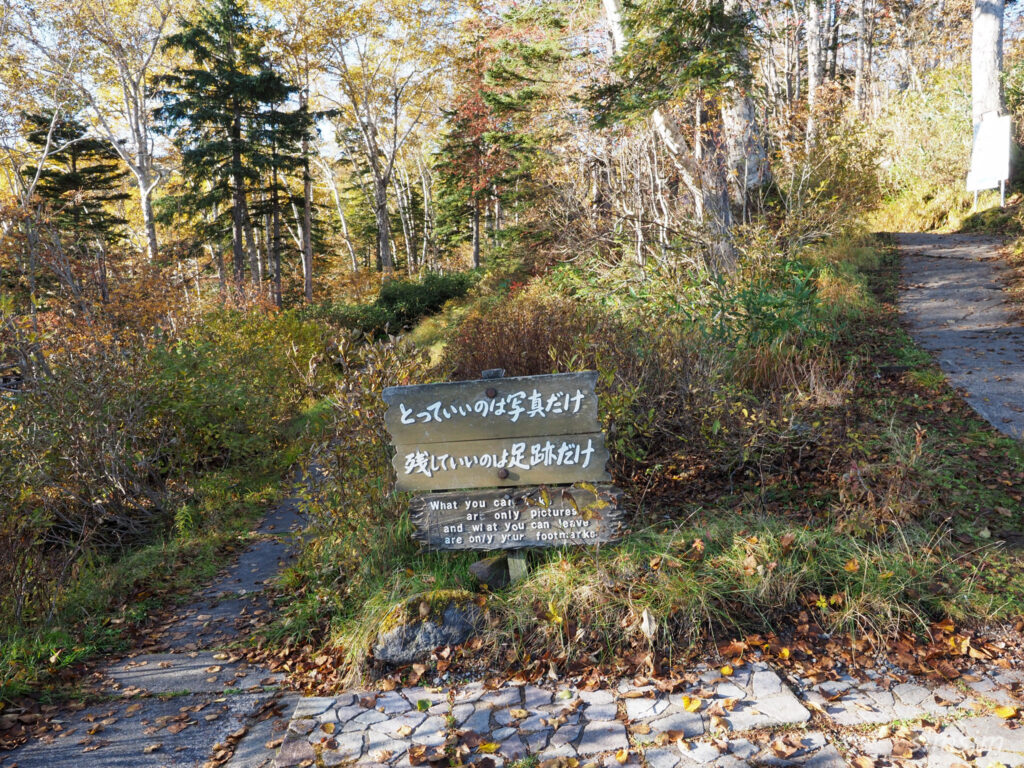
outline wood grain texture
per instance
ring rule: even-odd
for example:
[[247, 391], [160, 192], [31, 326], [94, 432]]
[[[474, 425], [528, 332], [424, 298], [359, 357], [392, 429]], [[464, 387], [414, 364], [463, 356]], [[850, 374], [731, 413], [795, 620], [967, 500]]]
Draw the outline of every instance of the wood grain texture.
[[389, 407], [385, 414], [385, 422], [395, 444], [419, 444], [510, 437], [530, 437], [600, 432], [597, 397], [595, 391], [597, 373], [592, 371], [537, 376], [484, 379], [470, 381], [386, 388], [381, 395]]
[[620, 507], [622, 492], [613, 486], [581, 483], [570, 487], [533, 487], [526, 489], [431, 494], [414, 498], [410, 504], [410, 516], [416, 527], [415, 538], [430, 550], [485, 550], [605, 544], [617, 541], [623, 534], [623, 512]]
[[400, 491], [435, 491], [455, 489], [552, 484], [568, 484], [578, 481], [603, 482], [611, 479], [605, 468], [609, 456], [603, 433], [595, 432], [589, 434], [463, 441], [440, 444], [397, 445], [393, 463], [396, 475], [396, 489]]

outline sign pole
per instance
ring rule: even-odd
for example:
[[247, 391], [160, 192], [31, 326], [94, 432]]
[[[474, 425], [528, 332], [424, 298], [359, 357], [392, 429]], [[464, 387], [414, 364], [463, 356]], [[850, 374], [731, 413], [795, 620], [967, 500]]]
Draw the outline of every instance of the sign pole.
[[[523, 550], [516, 549], [510, 551], [507, 558], [510, 580], [513, 584], [522, 581], [527, 576], [528, 570], [525, 553]], [[505, 370], [500, 368], [482, 371], [481, 378], [486, 380], [503, 378], [505, 374]]]
[[528, 568], [526, 559], [525, 550], [513, 550], [509, 552], [507, 563], [508, 562], [510, 580], [513, 584], [522, 581], [527, 576]]

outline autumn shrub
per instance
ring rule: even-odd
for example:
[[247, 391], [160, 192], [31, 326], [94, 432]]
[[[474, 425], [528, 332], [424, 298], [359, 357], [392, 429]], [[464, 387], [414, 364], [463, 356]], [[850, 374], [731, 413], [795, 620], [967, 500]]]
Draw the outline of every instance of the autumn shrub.
[[877, 227], [891, 231], [935, 229], [949, 223], [956, 223], [970, 208], [973, 196], [965, 190], [964, 181], [969, 165], [972, 140], [970, 78], [967, 65], [950, 69], [936, 69], [925, 76], [923, 90], [909, 89], [892, 99], [875, 126], [884, 150], [881, 158], [882, 190], [886, 203], [875, 218]]
[[[214, 308], [184, 326], [174, 338], [91, 334], [87, 355], [49, 341], [48, 373], [10, 398], [0, 400], [0, 540], [0, 613], [13, 628], [45, 626], [53, 619], [85, 571], [155, 539], [171, 534], [177, 512], [191, 499], [199, 474], [210, 467], [245, 466], [254, 472], [282, 447], [282, 430], [311, 390], [325, 348], [322, 328], [292, 317]], [[194, 527], [209, 522], [193, 519]]]
[[474, 272], [457, 272], [449, 273], [427, 272], [418, 280], [389, 280], [383, 283], [377, 297], [372, 303], [354, 304], [342, 302], [315, 306], [303, 311], [304, 315], [323, 319], [336, 326], [359, 331], [371, 337], [380, 337], [388, 333], [400, 333], [416, 320], [439, 311], [446, 302], [464, 296], [479, 277]]
[[[386, 386], [419, 383], [427, 377], [426, 360], [407, 343], [390, 339], [370, 342], [353, 333], [339, 339], [336, 360], [338, 379], [329, 397], [332, 406], [327, 438], [314, 447], [311, 456], [323, 478], [309, 504], [311, 534], [298, 566], [285, 581], [293, 600], [286, 609], [287, 617], [275, 630], [293, 639], [308, 640], [311, 633], [341, 634], [356, 666], [375, 627], [362, 621], [364, 606], [374, 601], [380, 576], [418, 560], [406, 509], [407, 495], [394, 493], [390, 451], [383, 417], [385, 408], [379, 394]], [[354, 637], [362, 637], [362, 643], [352, 643]]]
[[164, 460], [174, 466], [197, 467], [228, 464], [274, 448], [286, 420], [294, 415], [299, 404], [316, 386], [319, 364], [325, 360], [326, 341], [322, 327], [287, 313], [281, 315], [214, 309], [172, 341], [159, 345], [153, 353], [153, 377], [157, 380], [160, 397], [153, 410], [153, 417], [175, 429], [175, 449]]
[[881, 150], [876, 133], [865, 124], [845, 119], [842, 100], [837, 93], [826, 93], [828, 97], [818, 112], [818, 132], [815, 141], [790, 141], [779, 151], [773, 166], [773, 175], [779, 198], [779, 220], [773, 225], [778, 238], [788, 249], [837, 235], [856, 223], [867, 213], [877, 207], [881, 196], [879, 154]]

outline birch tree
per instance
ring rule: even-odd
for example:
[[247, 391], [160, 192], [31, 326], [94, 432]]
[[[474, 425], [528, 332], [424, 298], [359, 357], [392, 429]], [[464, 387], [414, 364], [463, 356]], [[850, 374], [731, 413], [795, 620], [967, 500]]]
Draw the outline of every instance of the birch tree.
[[142, 0], [126, 3], [102, 0], [43, 1], [28, 3], [5, 0], [5, 9], [23, 37], [37, 54], [54, 66], [66, 69], [70, 75], [69, 82], [87, 104], [92, 129], [109, 142], [133, 175], [138, 192], [147, 253], [150, 260], [157, 258], [159, 247], [152, 202], [154, 192], [165, 177], [155, 158], [152, 113], [151, 85], [162, 40], [170, 23], [176, 0]]
[[339, 122], [357, 132], [372, 179], [373, 210], [377, 229], [378, 260], [384, 273], [391, 273], [395, 266], [390, 219], [389, 192], [403, 148], [434, 108], [435, 78], [444, 72], [449, 58], [455, 7], [446, 0], [425, 0], [416, 3], [393, 0], [384, 8], [369, 2], [347, 6], [335, 16], [333, 33], [327, 46], [326, 70], [337, 84], [336, 92], [325, 94], [325, 100], [339, 109]]
[[1001, 113], [1002, 109], [1002, 97], [1001, 80], [1003, 49], [1003, 20], [1005, 0], [974, 0], [971, 58], [972, 86], [972, 117], [976, 125], [987, 112]]

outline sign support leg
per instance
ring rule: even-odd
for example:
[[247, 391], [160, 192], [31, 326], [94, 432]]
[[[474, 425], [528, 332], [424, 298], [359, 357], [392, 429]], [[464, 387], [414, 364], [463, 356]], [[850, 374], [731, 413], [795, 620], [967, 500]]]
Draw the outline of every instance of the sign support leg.
[[512, 583], [517, 583], [525, 579], [528, 571], [525, 552], [521, 550], [513, 550], [509, 552], [508, 559], [509, 574]]
[[1000, 180], [1000, 207], [1005, 209], [1005, 180]]

